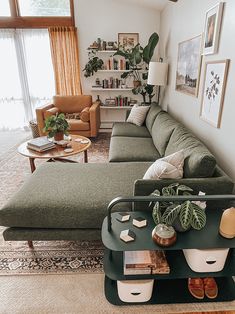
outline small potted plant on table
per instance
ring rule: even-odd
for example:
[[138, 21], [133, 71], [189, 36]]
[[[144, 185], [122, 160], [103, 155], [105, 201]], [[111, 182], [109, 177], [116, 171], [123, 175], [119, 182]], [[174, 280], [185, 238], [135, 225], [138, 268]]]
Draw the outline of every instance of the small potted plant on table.
[[49, 117], [45, 120], [45, 126], [43, 130], [43, 131], [48, 132], [48, 136], [50, 137], [54, 137], [55, 142], [56, 141], [59, 141], [64, 139], [64, 135], [68, 135], [69, 133], [68, 134], [69, 125], [66, 119], [65, 120], [65, 115], [62, 113], [58, 114], [58, 113], [55, 115], [53, 115]]

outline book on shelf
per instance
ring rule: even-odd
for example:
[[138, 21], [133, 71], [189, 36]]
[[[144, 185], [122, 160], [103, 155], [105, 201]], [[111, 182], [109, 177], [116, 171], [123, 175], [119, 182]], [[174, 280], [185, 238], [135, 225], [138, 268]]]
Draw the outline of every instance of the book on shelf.
[[144, 250], [146, 251], [125, 251], [123, 256], [124, 260], [124, 275], [139, 274], [167, 274], [171, 271], [170, 270], [165, 254], [163, 251], [150, 251]]

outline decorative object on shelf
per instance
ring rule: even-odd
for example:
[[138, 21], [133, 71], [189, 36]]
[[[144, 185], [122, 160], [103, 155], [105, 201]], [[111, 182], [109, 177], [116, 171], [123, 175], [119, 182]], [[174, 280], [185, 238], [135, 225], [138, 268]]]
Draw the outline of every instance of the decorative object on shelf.
[[152, 237], [153, 241], [159, 245], [159, 246], [166, 247], [172, 246], [175, 243], [177, 238], [176, 233], [173, 227], [172, 226], [168, 226], [164, 224], [159, 224], [153, 229], [152, 233]]
[[102, 38], [97, 38], [97, 40], [92, 43], [88, 48], [88, 50], [107, 51], [112, 50], [117, 50], [117, 47], [118, 45], [116, 41], [107, 41], [100, 39]]
[[53, 115], [49, 117], [45, 120], [45, 126], [43, 130], [44, 132], [48, 132], [48, 136], [50, 137], [54, 137], [55, 142], [56, 141], [59, 141], [64, 139], [64, 135], [68, 135], [69, 133], [68, 134], [69, 125], [66, 119], [65, 120], [65, 115], [62, 113], [58, 114], [58, 113], [55, 115]]
[[[201, 229], [206, 225], [206, 221], [205, 204], [200, 204], [196, 202], [187, 200], [183, 202], [174, 201], [170, 202], [155, 202], [152, 213], [153, 219], [156, 224], [163, 223], [169, 226], [173, 225], [176, 230], [181, 232], [186, 231], [191, 227], [197, 230]], [[177, 196], [181, 194], [184, 195], [193, 195], [189, 192], [193, 191], [191, 188], [185, 185], [180, 185], [178, 182], [162, 188], [162, 196]], [[159, 190], [155, 190], [150, 196], [160, 196], [161, 194]]]
[[208, 123], [219, 129], [221, 120], [223, 103], [225, 92], [226, 83], [229, 63], [228, 59], [220, 61], [214, 61], [206, 62], [205, 64], [204, 85], [202, 95], [202, 101], [201, 106], [200, 117]]
[[120, 222], [125, 222], [129, 221], [130, 217], [130, 214], [125, 212], [119, 212], [117, 218], [116, 219]]
[[141, 228], [147, 226], [147, 220], [141, 217], [136, 217], [138, 218], [134, 218], [132, 224], [133, 222], [133, 225], [139, 228]]
[[[155, 62], [151, 61], [149, 64], [149, 69], [148, 78], [147, 82], [148, 86], [158, 86], [158, 95], [157, 102], [159, 105], [160, 93], [160, 86], [165, 86], [166, 84], [167, 76], [168, 64], [162, 62], [162, 59], [160, 59], [160, 62]], [[150, 100], [150, 104], [151, 103], [153, 96], [152, 94], [149, 95]]]
[[209, 9], [206, 13], [205, 25], [204, 30], [204, 36], [203, 53], [204, 55], [209, 54], [213, 54], [217, 52], [220, 32], [220, 28], [222, 19], [223, 7], [223, 2], [221, 2]]
[[126, 230], [121, 231], [120, 235], [120, 239], [124, 241], [125, 242], [130, 242], [135, 240], [136, 236], [135, 234], [132, 230], [128, 229]]
[[221, 218], [219, 230], [220, 234], [224, 237], [230, 239], [235, 237], [235, 207], [231, 207], [231, 208], [226, 209], [223, 213]]
[[85, 66], [85, 68], [81, 71], [84, 71], [84, 75], [85, 77], [89, 77], [93, 75], [96, 72], [101, 69], [102, 69], [104, 63], [103, 60], [96, 56], [96, 51], [94, 50], [92, 50], [88, 55], [89, 60]]
[[148, 75], [148, 66], [154, 53], [154, 51], [159, 39], [158, 33], [153, 33], [150, 37], [148, 43], [144, 48], [138, 43], [134, 46], [129, 48], [120, 45], [118, 50], [114, 55], [123, 56], [128, 64], [128, 66], [130, 71], [124, 72], [121, 76], [121, 78], [133, 77], [133, 81], [138, 81], [138, 86], [133, 88], [132, 91], [134, 95], [141, 94], [143, 97], [143, 102], [146, 103], [146, 95], [150, 96], [149, 97], [149, 102], [151, 102], [153, 90], [153, 86], [147, 84], [146, 82]]
[[197, 97], [198, 93], [199, 80], [200, 76], [201, 60], [201, 34], [191, 39], [179, 43], [178, 48], [178, 57], [176, 75], [176, 87], [175, 87], [177, 91], [181, 92]]
[[134, 48], [138, 43], [139, 45], [139, 33], [118, 33], [118, 45], [119, 49], [121, 48], [126, 49], [130, 49]]

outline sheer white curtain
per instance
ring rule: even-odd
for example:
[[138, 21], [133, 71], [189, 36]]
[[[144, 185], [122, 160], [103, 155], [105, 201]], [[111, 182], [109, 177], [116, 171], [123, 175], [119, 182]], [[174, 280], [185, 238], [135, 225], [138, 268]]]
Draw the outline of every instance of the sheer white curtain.
[[[6, 128], [9, 129], [18, 128], [27, 125], [29, 120], [35, 118], [35, 109], [40, 106], [50, 101], [55, 92], [53, 71], [51, 57], [48, 31], [44, 29], [37, 30], [34, 29], [30, 30], [0, 30], [0, 70], [0, 82], [5, 81], [5, 91], [3, 91], [0, 83], [0, 129]], [[7, 119], [1, 119], [2, 113], [6, 114], [7, 111]], [[4, 80], [5, 73], [9, 80]], [[8, 96], [6, 100], [6, 90]], [[2, 104], [4, 98], [5, 105]]]
[[19, 128], [23, 127], [26, 123], [23, 100], [18, 68], [15, 46], [15, 34], [14, 30], [0, 29], [0, 129], [8, 129]]

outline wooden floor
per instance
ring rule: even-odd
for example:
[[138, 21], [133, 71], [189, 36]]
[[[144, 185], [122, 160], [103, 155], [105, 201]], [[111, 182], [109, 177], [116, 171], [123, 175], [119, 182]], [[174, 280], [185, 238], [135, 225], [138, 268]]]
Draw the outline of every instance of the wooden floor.
[[223, 311], [209, 312], [192, 312], [188, 313], [184, 312], [186, 313], [180, 313], [183, 314], [235, 314], [235, 310], [233, 311]]

